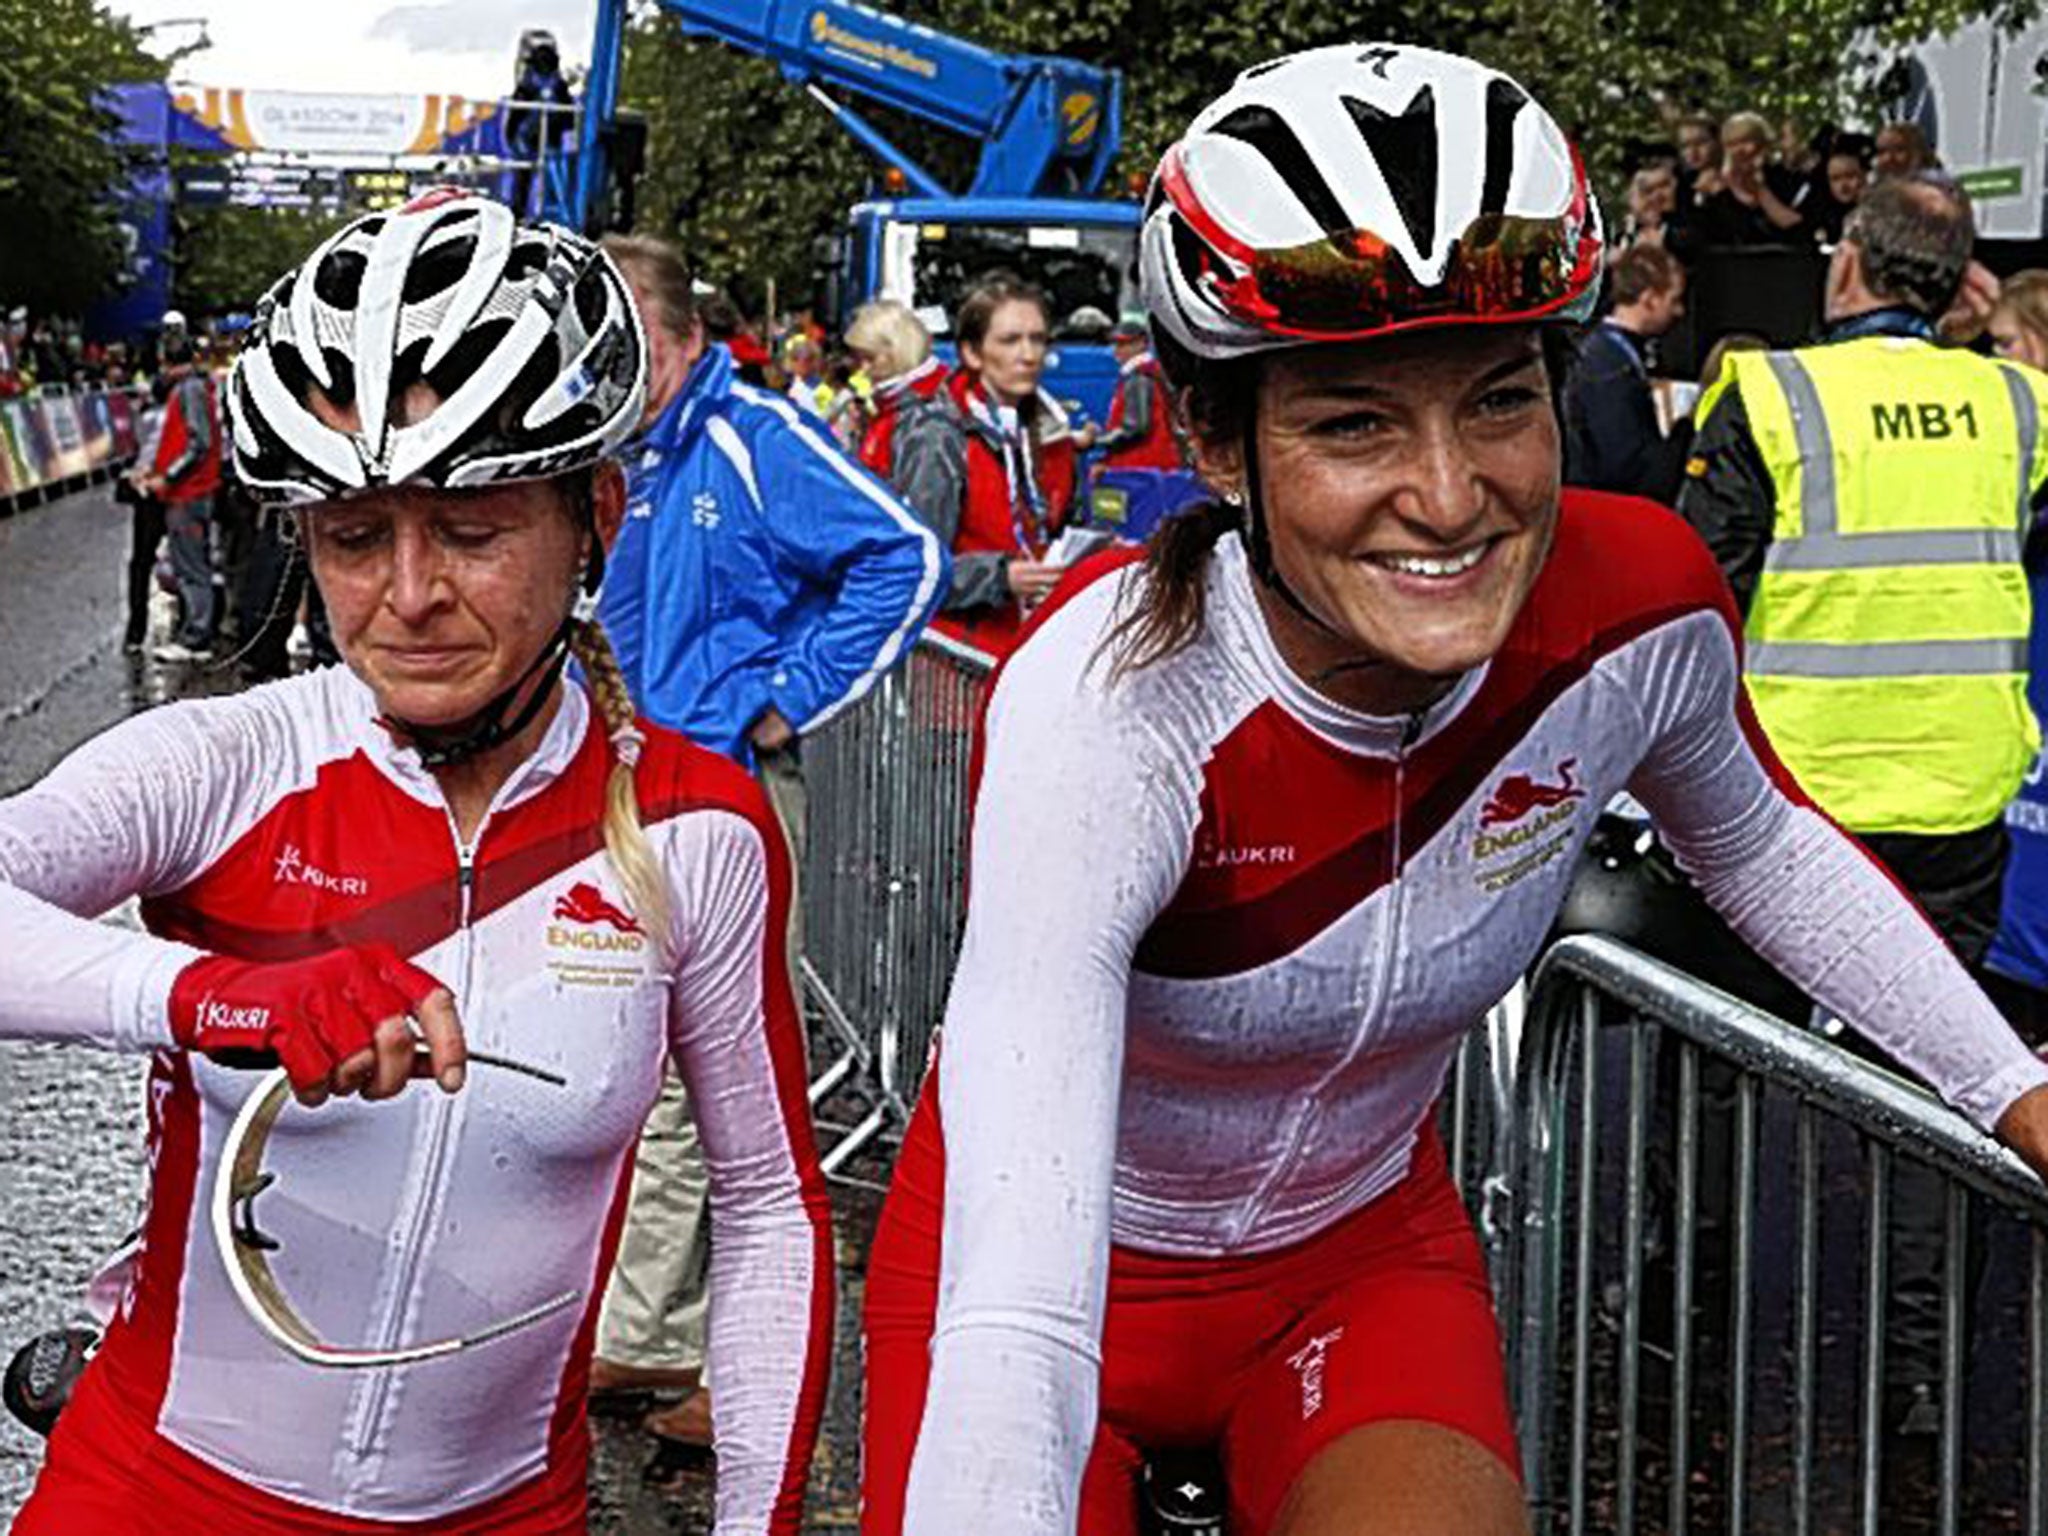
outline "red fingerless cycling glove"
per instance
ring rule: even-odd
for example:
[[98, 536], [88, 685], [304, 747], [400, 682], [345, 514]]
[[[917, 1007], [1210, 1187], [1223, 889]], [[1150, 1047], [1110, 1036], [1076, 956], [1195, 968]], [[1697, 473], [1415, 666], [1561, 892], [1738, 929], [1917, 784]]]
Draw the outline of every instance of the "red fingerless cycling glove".
[[180, 1044], [211, 1057], [272, 1056], [285, 1067], [295, 1088], [307, 1089], [326, 1083], [337, 1064], [372, 1046], [375, 1027], [386, 1018], [413, 1013], [441, 985], [433, 976], [401, 959], [388, 945], [372, 944], [338, 949], [303, 960], [262, 964], [209, 955], [186, 966], [174, 980], [169, 1009], [172, 1032]]

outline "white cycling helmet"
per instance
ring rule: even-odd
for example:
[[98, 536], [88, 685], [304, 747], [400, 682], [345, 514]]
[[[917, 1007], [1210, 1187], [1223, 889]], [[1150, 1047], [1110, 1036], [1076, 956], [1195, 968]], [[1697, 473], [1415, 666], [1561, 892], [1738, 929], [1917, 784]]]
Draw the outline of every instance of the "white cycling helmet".
[[[645, 342], [630, 291], [610, 259], [595, 244], [560, 226], [519, 222], [506, 206], [478, 194], [441, 187], [393, 212], [366, 215], [335, 234], [264, 296], [229, 384], [227, 404], [236, 473], [257, 499], [291, 504], [329, 500], [379, 486], [407, 484], [455, 488], [559, 476], [603, 460], [638, 425], [645, 393]], [[440, 400], [418, 420], [402, 420], [406, 393], [422, 383]], [[325, 422], [312, 406], [315, 392], [352, 417], [346, 426]]]
[[1313, 49], [1253, 67], [1202, 113], [1163, 158], [1149, 193], [1141, 234], [1142, 292], [1154, 325], [1199, 358], [1222, 360], [1309, 342], [1355, 340], [1424, 325], [1588, 318], [1597, 300], [1603, 242], [1599, 214], [1580, 161], [1553, 119], [1510, 78], [1470, 59], [1417, 47], [1357, 44]]

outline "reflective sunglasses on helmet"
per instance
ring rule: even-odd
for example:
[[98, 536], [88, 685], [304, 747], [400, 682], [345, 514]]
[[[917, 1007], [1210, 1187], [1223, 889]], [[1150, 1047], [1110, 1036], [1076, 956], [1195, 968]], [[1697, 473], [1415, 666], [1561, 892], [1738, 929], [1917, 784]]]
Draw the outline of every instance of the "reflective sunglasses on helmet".
[[[1231, 236], [1205, 210], [1189, 184], [1177, 146], [1160, 167], [1164, 192], [1206, 250], [1197, 253], [1204, 281], [1219, 305], [1262, 330], [1317, 341], [1360, 339], [1395, 328], [1432, 323], [1537, 320], [1581, 302], [1597, 280], [1601, 247], [1583, 196], [1555, 218], [1483, 213], [1454, 239], [1442, 280], [1432, 285], [1416, 280], [1404, 255], [1370, 230], [1352, 229], [1288, 247], [1255, 248]], [[1219, 252], [1240, 270], [1215, 259]]]

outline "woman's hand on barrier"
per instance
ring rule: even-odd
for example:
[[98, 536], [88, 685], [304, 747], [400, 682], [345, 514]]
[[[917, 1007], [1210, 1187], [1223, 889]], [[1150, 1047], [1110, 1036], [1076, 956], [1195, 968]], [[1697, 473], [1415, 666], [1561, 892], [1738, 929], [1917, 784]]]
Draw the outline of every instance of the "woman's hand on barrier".
[[2048, 1086], [2041, 1086], [2027, 1092], [2011, 1104], [1997, 1122], [1994, 1133], [2025, 1161], [2044, 1182], [2048, 1182]]
[[416, 1018], [429, 1053], [432, 1073], [446, 1092], [461, 1087], [466, 1046], [452, 996], [433, 976], [403, 960], [385, 944], [342, 948], [302, 960], [262, 964], [209, 955], [188, 965], [174, 981], [168, 1012], [177, 1042], [227, 1065], [284, 1065], [300, 1102], [314, 1106], [333, 1094], [360, 1092], [365, 1099], [388, 1098], [401, 1091], [413, 1074], [419, 1041], [410, 1022]]

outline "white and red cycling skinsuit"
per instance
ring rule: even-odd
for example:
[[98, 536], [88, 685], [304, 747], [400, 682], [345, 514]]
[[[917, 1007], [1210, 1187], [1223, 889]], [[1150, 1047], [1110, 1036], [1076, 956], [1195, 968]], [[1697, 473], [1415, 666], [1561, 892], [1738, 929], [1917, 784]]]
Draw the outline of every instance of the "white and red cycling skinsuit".
[[[504, 784], [468, 850], [461, 848], [437, 783], [382, 729], [367, 687], [339, 667], [236, 697], [153, 710], [105, 733], [0, 809], [0, 1034], [156, 1052], [149, 1080], [151, 1192], [139, 1270], [56, 1435], [42, 1479], [16, 1530], [119, 1532], [583, 1531], [587, 1363], [641, 1125], [673, 1052], [698, 1117], [714, 1198], [708, 1381], [717, 1403], [718, 1536], [795, 1536], [828, 1366], [833, 1294], [828, 1212], [806, 1106], [803, 1052], [782, 952], [789, 892], [787, 856], [756, 784], [728, 761], [652, 727], [637, 773], [639, 800], [673, 910], [665, 949], [630, 914], [600, 831], [610, 749], [581, 689], [570, 686], [538, 749]], [[456, 1095], [417, 1082], [394, 1100], [286, 1110], [265, 1156], [280, 1185], [254, 1202], [256, 1225], [282, 1244], [272, 1268], [316, 1334], [339, 1345], [384, 1346], [463, 1334], [570, 1290], [582, 1301], [528, 1328], [441, 1359], [397, 1369], [314, 1369], [277, 1348], [240, 1309], [216, 1252], [206, 1215], [223, 1135], [258, 1078], [173, 1047], [165, 1010], [174, 975], [202, 951], [274, 962], [368, 941], [384, 941], [452, 989], [469, 1046], [561, 1074], [566, 1087], [476, 1065]], [[148, 934], [86, 920], [139, 894]]]
[[[936, 1078], [906, 1147], [869, 1273], [868, 1536], [1083, 1536], [1131, 1530], [1133, 1448], [1206, 1439], [1223, 1444], [1238, 1529], [1261, 1530], [1315, 1446], [1359, 1421], [1425, 1417], [1463, 1430], [1513, 1464], [1495, 1341], [1476, 1254], [1426, 1124], [1462, 1036], [1535, 960], [1601, 806], [1625, 789], [1647, 806], [1682, 864], [1740, 935], [1830, 1009], [1858, 1023], [1982, 1126], [2047, 1077], [1880, 868], [1806, 803], [1758, 736], [1741, 695], [1738, 630], [1719, 570], [1689, 528], [1648, 502], [1567, 492], [1548, 561], [1500, 653], [1413, 719], [1367, 719], [1323, 699], [1289, 672], [1263, 624], [1240, 542], [1226, 537], [1207, 568], [1205, 624], [1191, 645], [1161, 662], [1115, 677], [1104, 645], [1140, 575], [1126, 563], [1066, 593], [998, 675], [988, 707], [971, 845], [969, 916]], [[1337, 1295], [1385, 1243], [1409, 1246], [1415, 1265]]]

